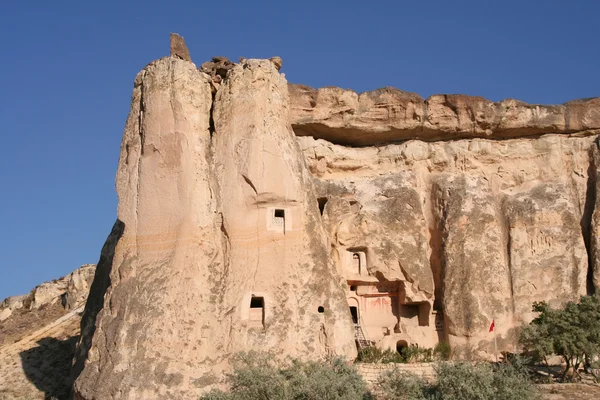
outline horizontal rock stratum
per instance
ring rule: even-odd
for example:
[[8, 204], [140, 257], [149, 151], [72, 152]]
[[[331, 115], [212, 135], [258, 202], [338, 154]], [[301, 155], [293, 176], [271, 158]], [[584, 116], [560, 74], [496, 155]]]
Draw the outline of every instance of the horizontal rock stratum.
[[309, 136], [324, 139], [336, 144], [366, 146], [414, 139], [428, 141], [474, 138], [502, 139], [535, 136], [552, 133], [559, 134], [597, 134], [600, 129], [600, 98], [595, 98], [571, 101], [561, 105], [533, 105], [513, 99], [508, 99], [495, 103], [480, 97], [451, 94], [432, 95], [424, 101], [419, 95], [388, 87], [359, 94], [353, 91], [334, 87], [314, 89], [304, 85], [290, 84], [291, 122], [297, 136]]
[[232, 358], [241, 351], [271, 351], [278, 355], [317, 360], [335, 356], [353, 360], [359, 347], [376, 346], [400, 351], [405, 346], [433, 347], [441, 340], [450, 343], [457, 357], [494, 358], [494, 336], [487, 330], [494, 319], [499, 351], [515, 351], [519, 326], [532, 320], [531, 303], [542, 299], [557, 307], [595, 289], [600, 283], [598, 185], [600, 106], [598, 98], [572, 102], [559, 106], [532, 106], [511, 99], [498, 103], [461, 95], [433, 96], [424, 101], [419, 96], [388, 88], [361, 94], [336, 88], [313, 89], [288, 83], [279, 71], [283, 63], [279, 57], [263, 60], [241, 58], [237, 65], [219, 56], [199, 69], [190, 60], [181, 37], [173, 35], [175, 54], [150, 63], [135, 79], [132, 103], [123, 138], [117, 176], [118, 219], [102, 251], [81, 324], [82, 334], [73, 369], [75, 399], [191, 399], [222, 383]]

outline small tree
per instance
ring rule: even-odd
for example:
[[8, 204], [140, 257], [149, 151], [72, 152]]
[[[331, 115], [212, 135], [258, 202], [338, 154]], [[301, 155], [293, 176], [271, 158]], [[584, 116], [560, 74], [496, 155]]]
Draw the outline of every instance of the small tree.
[[531, 323], [522, 330], [520, 340], [525, 350], [545, 361], [547, 356], [555, 354], [561, 356], [566, 363], [565, 378], [571, 374], [578, 375], [577, 371], [584, 362], [590, 364], [600, 353], [600, 296], [582, 296], [579, 303], [570, 302], [562, 309], [553, 309], [545, 302], [534, 302], [532, 309], [540, 314]]

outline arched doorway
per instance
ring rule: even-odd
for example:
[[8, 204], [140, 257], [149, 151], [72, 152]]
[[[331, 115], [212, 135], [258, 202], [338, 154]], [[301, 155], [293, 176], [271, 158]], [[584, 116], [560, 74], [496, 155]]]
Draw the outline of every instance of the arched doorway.
[[404, 348], [408, 347], [408, 345], [406, 341], [404, 340], [398, 340], [396, 344], [396, 351], [400, 354], [402, 354]]
[[354, 324], [358, 324], [360, 320], [360, 316], [359, 305], [358, 300], [354, 298], [349, 298], [347, 299], [352, 319], [352, 320]]

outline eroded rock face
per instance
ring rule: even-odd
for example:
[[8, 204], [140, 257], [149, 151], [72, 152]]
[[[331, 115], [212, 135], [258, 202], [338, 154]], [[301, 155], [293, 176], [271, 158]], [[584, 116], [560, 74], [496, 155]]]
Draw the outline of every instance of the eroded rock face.
[[81, 324], [82, 338], [76, 354], [74, 391], [76, 399], [191, 399], [221, 383], [232, 357], [241, 351], [259, 350], [306, 359], [356, 356], [355, 331], [379, 347], [397, 349], [412, 344], [430, 348], [440, 341], [449, 341], [457, 355], [470, 358], [493, 358], [493, 336], [487, 330], [494, 319], [499, 350], [514, 351], [519, 326], [532, 320], [531, 302], [545, 300], [557, 306], [588, 292], [598, 279], [598, 248], [597, 175], [600, 116], [598, 98], [554, 106], [533, 106], [510, 99], [496, 104], [481, 98], [458, 95], [435, 95], [424, 101], [417, 95], [389, 88], [361, 94], [335, 88], [313, 89], [288, 83], [278, 71], [282, 60], [240, 59], [239, 65], [219, 56], [199, 68], [176, 53], [150, 64], [136, 77], [130, 113], [125, 129], [117, 177], [119, 200], [118, 219], [105, 245]]
[[497, 332], [504, 335], [512, 325], [511, 288], [510, 274], [506, 261], [506, 250], [502, 219], [495, 195], [485, 177], [460, 174], [443, 174], [433, 181], [434, 210], [442, 239], [440, 258], [443, 264], [442, 271], [442, 301], [445, 320], [444, 332], [457, 353], [466, 352], [468, 357], [473, 350], [480, 350], [480, 341], [485, 341], [490, 322], [494, 320], [498, 327]]
[[89, 399], [184, 398], [197, 390], [196, 381], [218, 357], [216, 351], [226, 339], [217, 329], [210, 329], [211, 322], [219, 321], [219, 313], [214, 298], [214, 287], [209, 283], [220, 281], [223, 271], [219, 222], [210, 177], [209, 154], [210, 136], [209, 125], [212, 97], [208, 77], [197, 70], [193, 64], [170, 56], [150, 64], [136, 77], [130, 113], [126, 125], [117, 175], [117, 190], [119, 197], [118, 219], [125, 226], [114, 250], [107, 291], [95, 294], [102, 297], [103, 306], [95, 320], [95, 328], [85, 363], [74, 385], [75, 398]]
[[226, 353], [255, 349], [272, 350], [279, 354], [315, 358], [339, 354], [351, 355], [355, 352], [353, 332], [341, 286], [342, 282], [329, 258], [325, 231], [323, 230], [311, 177], [289, 124], [287, 83], [271, 62], [264, 60], [246, 60], [231, 70], [224, 85], [216, 96], [214, 113], [215, 129], [213, 145], [214, 177], [219, 187], [220, 199], [226, 243], [225, 255], [229, 276], [221, 284], [224, 298], [218, 299], [224, 310], [233, 310], [229, 321], [230, 337]]
[[495, 103], [480, 97], [461, 95], [434, 95], [424, 100], [419, 95], [392, 88], [385, 88], [359, 94], [350, 90], [333, 87], [314, 89], [304, 85], [291, 85], [291, 121], [297, 135], [321, 138], [337, 144], [362, 146], [414, 139], [430, 141], [464, 138], [483, 138], [498, 139], [533, 136], [551, 133], [567, 134], [600, 129], [600, 98], [580, 100], [552, 106], [532, 105], [512, 99], [508, 99]]
[[[190, 63], [170, 56], [150, 64], [136, 78], [132, 104], [123, 139], [117, 177], [119, 200], [118, 220], [103, 252], [102, 274], [95, 279], [102, 281], [92, 299], [82, 321], [83, 336], [76, 362], [74, 393], [80, 399], [194, 398], [221, 381], [229, 367], [229, 359], [241, 351], [259, 349], [286, 356], [318, 359], [336, 355], [351, 358], [356, 354], [352, 326], [340, 278], [328, 256], [326, 234], [323, 230], [310, 175], [289, 124], [287, 83], [269, 60], [246, 60], [229, 71], [213, 103], [209, 76]], [[211, 127], [211, 106], [214, 110], [214, 131]]]
[[73, 309], [81, 306], [88, 296], [89, 290], [92, 283], [96, 266], [93, 264], [85, 264], [71, 273], [58, 279], [40, 284], [27, 295], [14, 296], [4, 299], [0, 304], [0, 322], [5, 320], [16, 310], [22, 310], [31, 311], [56, 304], [60, 304], [64, 309]]
[[[325, 203], [324, 212], [334, 247], [359, 249], [369, 254], [384, 254], [384, 269], [376, 258], [367, 260], [369, 275], [378, 283], [410, 281], [417, 298], [431, 302], [436, 316], [419, 323], [421, 332], [402, 329], [402, 300], [398, 311], [391, 310], [392, 318], [396, 317], [400, 328], [377, 339], [380, 346], [391, 347], [394, 340], [426, 346], [438, 339], [449, 340], [457, 353], [467, 357], [489, 357], [493, 352], [493, 337], [487, 330], [494, 319], [499, 349], [514, 351], [519, 326], [532, 320], [531, 306], [534, 301], [546, 300], [556, 307], [587, 293], [588, 257], [585, 242], [589, 233], [585, 221], [591, 221], [596, 174], [592, 155], [597, 147], [595, 136], [581, 137], [547, 135], [536, 139], [496, 141], [481, 139], [435, 142], [409, 141], [401, 144], [376, 147], [350, 148], [311, 138], [298, 138], [311, 170], [319, 180], [318, 193]], [[382, 253], [385, 242], [401, 248], [411, 241], [409, 256], [402, 260], [404, 277], [388, 266], [400, 259], [395, 251]], [[597, 237], [597, 223], [592, 223], [592, 243]], [[382, 319], [376, 326], [385, 330], [389, 324]], [[348, 281], [355, 282], [356, 278], [346, 273]], [[433, 291], [422, 282], [433, 282]], [[369, 312], [367, 303], [363, 312]]]
[[184, 38], [176, 33], [170, 33], [170, 56], [175, 57], [181, 59], [185, 61], [192, 61], [186, 44], [185, 43]]

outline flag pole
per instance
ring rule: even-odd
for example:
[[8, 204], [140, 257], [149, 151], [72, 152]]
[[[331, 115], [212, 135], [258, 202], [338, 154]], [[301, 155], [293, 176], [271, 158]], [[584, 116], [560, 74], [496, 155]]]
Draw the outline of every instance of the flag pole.
[[496, 363], [498, 363], [498, 359], [497, 344], [495, 328], [494, 326], [494, 345], [495, 355]]
[[495, 322], [495, 317], [494, 315], [492, 322], [493, 326], [494, 344], [494, 350], [496, 363], [498, 363], [498, 359], [497, 344], [497, 340]]

